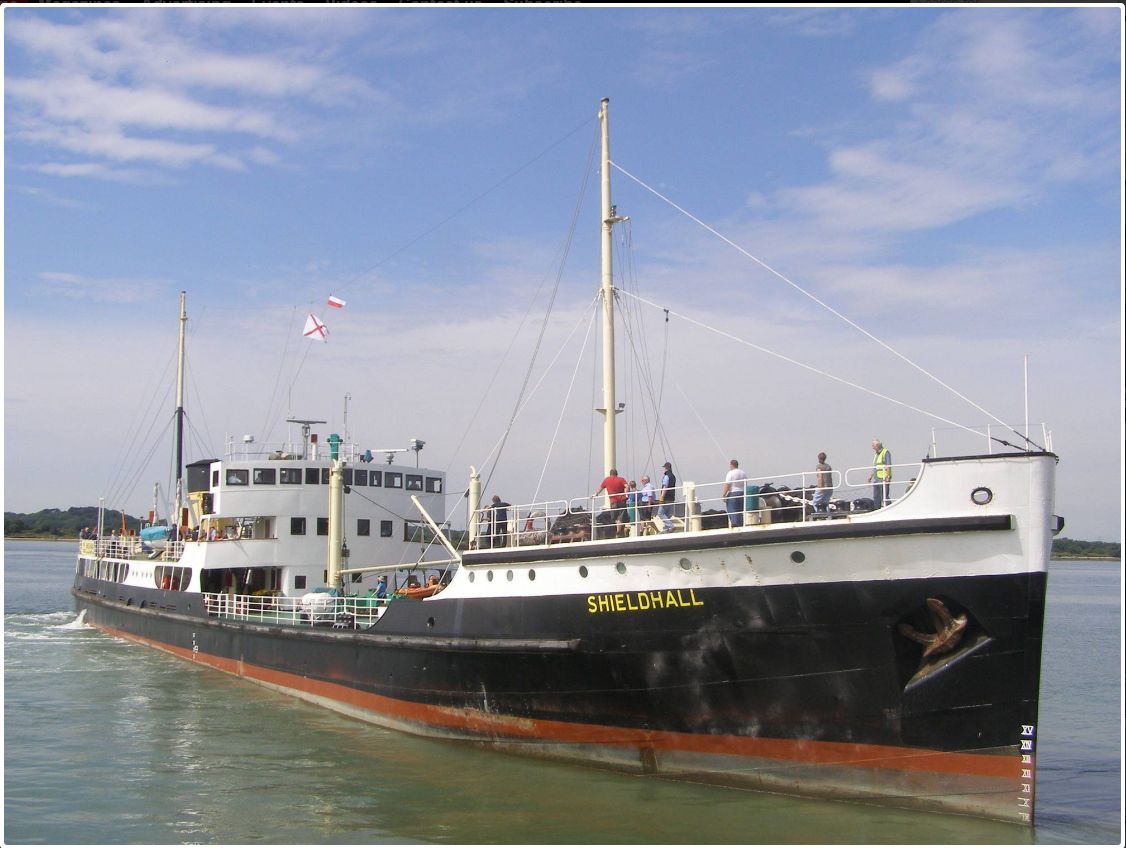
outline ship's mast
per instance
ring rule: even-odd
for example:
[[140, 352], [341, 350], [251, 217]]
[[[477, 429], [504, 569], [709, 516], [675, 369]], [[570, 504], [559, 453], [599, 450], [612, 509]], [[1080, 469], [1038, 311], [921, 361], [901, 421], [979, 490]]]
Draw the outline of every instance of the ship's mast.
[[184, 367], [186, 311], [186, 292], [180, 291], [180, 309], [177, 374], [175, 424], [175, 488], [174, 511], [170, 525], [180, 525], [182, 521], [181, 511], [183, 502], [183, 486], [182, 482], [183, 460], [184, 388]]
[[599, 410], [604, 416], [604, 473], [609, 474], [610, 469], [616, 467], [616, 415], [622, 410], [616, 405], [615, 388], [614, 295], [612, 264], [612, 226], [626, 219], [617, 215], [611, 200], [608, 113], [609, 98], [604, 98], [601, 102], [599, 117], [601, 132], [601, 295], [603, 311], [602, 355], [603, 365], [603, 407]]

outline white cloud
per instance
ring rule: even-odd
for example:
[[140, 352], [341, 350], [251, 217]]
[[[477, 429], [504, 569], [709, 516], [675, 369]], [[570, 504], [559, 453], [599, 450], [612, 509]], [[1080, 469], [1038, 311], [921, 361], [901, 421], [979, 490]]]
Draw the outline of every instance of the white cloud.
[[999, 175], [984, 180], [979, 172], [967, 172], [967, 163], [912, 162], [905, 159], [905, 151], [854, 147], [835, 150], [829, 160], [836, 180], [817, 186], [785, 190], [779, 194], [780, 203], [798, 214], [816, 219], [824, 228], [851, 231], [871, 230], [886, 233], [934, 228], [967, 218], [981, 211], [1015, 203], [1023, 199], [1026, 190]]
[[168, 287], [163, 281], [141, 279], [93, 278], [67, 272], [45, 271], [38, 275], [38, 288], [43, 296], [62, 296], [68, 298], [103, 303], [132, 304], [151, 300]]
[[[116, 182], [152, 185], [168, 182], [164, 176], [154, 172], [131, 169], [115, 168], [99, 162], [62, 163], [46, 162], [30, 169], [37, 172], [59, 177], [73, 177], [92, 178]], [[91, 208], [89, 204], [84, 203], [74, 208]]]
[[14, 186], [8, 185], [9, 189], [32, 198], [41, 203], [67, 209], [87, 209], [91, 208], [90, 204], [75, 199], [62, 196], [52, 191], [34, 186]]
[[7, 94], [27, 105], [34, 105], [44, 122], [93, 126], [106, 126], [196, 132], [239, 132], [276, 140], [293, 140], [297, 135], [291, 128], [278, 124], [270, 115], [255, 109], [218, 107], [201, 102], [177, 92], [146, 86], [111, 85], [82, 76], [68, 75], [29, 80], [10, 80], [7, 86]]
[[260, 145], [250, 157], [233, 148], [234, 139], [241, 135], [290, 145], [301, 137], [292, 111], [302, 105], [360, 102], [376, 95], [365, 82], [279, 47], [240, 52], [209, 46], [196, 30], [181, 31], [176, 12], [144, 14], [125, 12], [89, 18], [80, 23], [57, 23], [35, 15], [8, 16], [7, 36], [28, 55], [19, 72], [5, 78], [12, 137], [34, 146], [22, 155], [31, 161], [58, 150], [114, 162], [143, 161], [158, 167], [177, 169], [196, 164], [241, 171], [249, 164], [272, 165], [281, 160], [276, 150], [267, 155]]
[[843, 9], [818, 8], [816, 9], [791, 9], [773, 12], [770, 19], [774, 26], [792, 31], [806, 37], [817, 38], [845, 38], [851, 36], [857, 28], [856, 16], [852, 11]]

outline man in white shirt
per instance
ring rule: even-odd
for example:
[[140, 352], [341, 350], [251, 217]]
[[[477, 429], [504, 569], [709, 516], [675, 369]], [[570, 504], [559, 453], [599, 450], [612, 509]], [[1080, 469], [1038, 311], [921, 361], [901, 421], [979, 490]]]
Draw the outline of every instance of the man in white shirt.
[[747, 476], [740, 468], [737, 460], [733, 459], [730, 462], [730, 469], [726, 476], [722, 495], [725, 501], [730, 527], [739, 527], [743, 526], [744, 499]]

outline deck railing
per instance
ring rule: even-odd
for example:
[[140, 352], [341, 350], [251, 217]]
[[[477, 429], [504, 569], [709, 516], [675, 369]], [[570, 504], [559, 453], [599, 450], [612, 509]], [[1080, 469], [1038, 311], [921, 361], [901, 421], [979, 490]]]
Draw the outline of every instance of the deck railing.
[[[824, 510], [814, 508], [814, 496], [817, 491], [817, 471], [804, 471], [747, 479], [743, 503], [729, 503], [723, 495], [724, 482], [678, 483], [676, 500], [666, 505], [655, 503], [646, 508], [639, 503], [613, 510], [606, 495], [506, 506], [503, 521], [491, 505], [479, 510], [470, 518], [476, 525], [475, 548], [516, 547], [565, 543], [632, 536], [823, 520], [873, 511], [873, 484], [867, 481], [871, 466], [829, 472], [831, 480]], [[921, 469], [921, 462], [892, 465], [892, 479], [884, 506], [902, 497], [911, 488]]]
[[185, 541], [163, 541], [154, 546], [135, 536], [126, 536], [122, 537], [108, 537], [97, 539], [79, 539], [79, 553], [83, 556], [99, 558], [126, 559], [148, 559], [162, 561], [178, 561], [183, 554]]
[[363, 629], [375, 623], [385, 611], [391, 599], [362, 596], [337, 596], [315, 593], [312, 599], [266, 595], [233, 595], [225, 593], [203, 593], [204, 605], [210, 617], [260, 623], [335, 627], [339, 629]]

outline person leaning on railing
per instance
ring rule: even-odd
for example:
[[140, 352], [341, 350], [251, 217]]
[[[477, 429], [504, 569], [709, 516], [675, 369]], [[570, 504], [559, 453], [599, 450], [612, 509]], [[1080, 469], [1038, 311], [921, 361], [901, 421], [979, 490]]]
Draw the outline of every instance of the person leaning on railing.
[[497, 495], [493, 495], [490, 509], [486, 513], [491, 518], [486, 535], [490, 540], [490, 547], [504, 547], [507, 543], [508, 529], [508, 510], [511, 505], [503, 500]]

